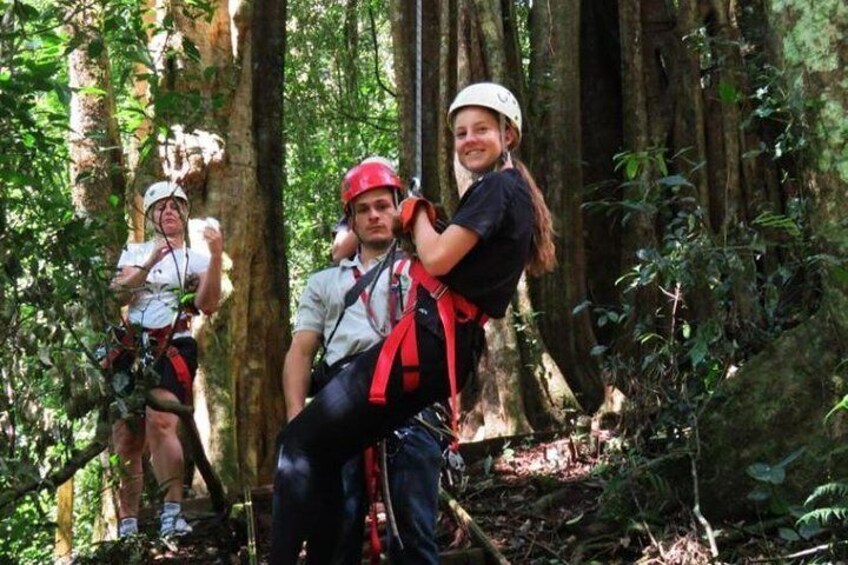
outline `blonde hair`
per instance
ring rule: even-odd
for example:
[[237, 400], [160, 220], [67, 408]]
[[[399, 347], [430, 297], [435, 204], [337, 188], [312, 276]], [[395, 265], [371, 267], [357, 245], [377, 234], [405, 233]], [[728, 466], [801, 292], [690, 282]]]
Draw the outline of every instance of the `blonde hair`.
[[[187, 202], [181, 198], [171, 198], [176, 202], [179, 212], [180, 217], [183, 223], [183, 231], [186, 232], [188, 228], [188, 222], [189, 206]], [[145, 216], [145, 222], [146, 232], [149, 234], [155, 234], [160, 233], [157, 228], [153, 220], [153, 216], [157, 202], [152, 204]]]
[[534, 225], [531, 254], [526, 265], [526, 269], [529, 275], [538, 277], [553, 270], [556, 265], [556, 251], [553, 239], [555, 233], [550, 211], [545, 202], [543, 194], [527, 168], [519, 159], [513, 157], [513, 165], [519, 172], [528, 185], [533, 209]]

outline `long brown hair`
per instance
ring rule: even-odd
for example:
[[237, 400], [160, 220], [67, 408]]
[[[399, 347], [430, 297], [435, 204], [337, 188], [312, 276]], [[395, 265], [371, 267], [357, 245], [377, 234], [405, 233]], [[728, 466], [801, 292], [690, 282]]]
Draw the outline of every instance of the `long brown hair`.
[[513, 165], [518, 170], [530, 189], [530, 194], [534, 218], [534, 228], [531, 255], [526, 266], [527, 273], [533, 276], [540, 276], [553, 270], [557, 262], [555, 246], [553, 240], [554, 233], [551, 213], [545, 202], [543, 195], [536, 182], [523, 162], [513, 157]]

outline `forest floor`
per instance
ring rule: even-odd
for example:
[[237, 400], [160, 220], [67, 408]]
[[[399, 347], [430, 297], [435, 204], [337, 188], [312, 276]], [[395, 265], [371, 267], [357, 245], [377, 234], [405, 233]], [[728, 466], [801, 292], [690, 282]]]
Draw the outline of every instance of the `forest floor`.
[[[679, 519], [667, 519], [652, 526], [636, 519], [619, 519], [617, 527], [602, 519], [605, 458], [594, 442], [576, 442], [573, 436], [556, 437], [549, 434], [489, 442], [475, 450], [472, 444], [463, 448], [470, 463], [461, 487], [445, 498], [437, 530], [443, 563], [505, 563], [539, 565], [582, 563], [655, 563], [672, 564], [786, 562], [773, 557], [780, 554], [770, 538], [747, 537], [736, 542], [730, 558], [711, 560], [709, 541], [698, 534], [692, 514], [680, 511]], [[90, 557], [76, 561], [80, 563], [121, 563], [250, 564], [247, 519], [237, 511], [225, 520], [207, 513], [188, 513], [195, 532], [170, 544], [156, 539], [154, 519], [143, 525], [143, 534], [132, 539], [102, 543]], [[270, 512], [270, 489], [258, 489], [253, 496], [256, 563], [268, 563]], [[450, 498], [474, 521], [471, 525], [462, 522], [446, 500]], [[491, 544], [493, 552], [483, 551], [482, 537], [473, 535], [479, 530]]]

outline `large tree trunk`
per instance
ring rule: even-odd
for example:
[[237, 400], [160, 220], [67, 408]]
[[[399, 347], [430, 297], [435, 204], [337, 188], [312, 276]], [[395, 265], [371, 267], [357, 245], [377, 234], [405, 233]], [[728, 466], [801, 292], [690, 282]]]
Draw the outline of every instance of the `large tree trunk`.
[[120, 216], [126, 183], [123, 167], [121, 144], [115, 112], [115, 99], [110, 80], [109, 59], [100, 30], [102, 6], [96, 2], [75, 10], [69, 23], [71, 34], [85, 39], [69, 55], [69, 86], [71, 90], [69, 145], [72, 200], [75, 208], [81, 213], [99, 217], [106, 222], [112, 244], [104, 259], [113, 265], [125, 236]]
[[[711, 406], [701, 421], [702, 454], [700, 465], [706, 507], [715, 515], [737, 514], [750, 509], [744, 495], [755, 486], [744, 470], [752, 463], [774, 464], [801, 447], [807, 448], [803, 456], [788, 467], [781, 491], [791, 503], [800, 503], [815, 486], [844, 475], [848, 460], [844, 446], [848, 433], [848, 418], [843, 410], [824, 422], [823, 417], [848, 391], [848, 375], [845, 370], [848, 300], [848, 287], [842, 266], [829, 266], [824, 274], [820, 310], [800, 326], [784, 334], [722, 385], [720, 401]], [[820, 5], [794, 4], [791, 8], [780, 2], [767, 2], [773, 37], [781, 38], [786, 88], [791, 88], [796, 75], [803, 80], [804, 95], [814, 102], [812, 114], [808, 117], [815, 126], [812, 152], [817, 158], [805, 180], [815, 204], [811, 224], [822, 247], [821, 252], [840, 259], [848, 255], [848, 232], [843, 221], [848, 213], [848, 201], [844, 196], [848, 187], [848, 156], [844, 149], [844, 137], [831, 133], [844, 127], [844, 117], [848, 112], [848, 89], [845, 85], [848, 46], [841, 38], [848, 30], [848, 15], [837, 2]], [[827, 29], [810, 27], [823, 19], [831, 23]]]
[[[618, 34], [618, 12], [616, 0], [584, 0], [581, 4], [580, 64], [583, 185], [587, 187], [584, 201], [618, 201], [620, 188], [612, 181], [617, 175], [614, 169], [614, 155], [620, 151], [623, 144], [622, 117], [623, 110], [621, 76], [620, 72], [609, 72], [621, 68], [621, 52]], [[594, 306], [608, 308], [619, 303], [619, 295], [614, 283], [620, 275], [622, 230], [620, 223], [611, 220], [608, 210], [590, 207], [584, 216], [587, 298]], [[611, 343], [613, 324], [595, 329], [598, 340], [602, 343]]]
[[[270, 481], [276, 434], [284, 418], [280, 370], [288, 334], [288, 294], [282, 218], [282, 103], [285, 2], [262, 0], [252, 3], [217, 0], [208, 19], [189, 12], [178, 2], [162, 4], [162, 14], [171, 13], [178, 33], [155, 37], [153, 46], [159, 72], [158, 92], [178, 92], [189, 105], [159, 119], [167, 120], [170, 136], [160, 141], [163, 173], [185, 186], [192, 202], [192, 215], [220, 217], [226, 250], [233, 263], [229, 269], [229, 296], [219, 313], [205, 321], [197, 332], [202, 366], [195, 384], [196, 419], [208, 453], [228, 489]], [[197, 56], [185, 48], [187, 39], [196, 46]]]
[[583, 201], [580, 84], [580, 2], [574, 0], [558, 2], [555, 10], [549, 5], [534, 5], [531, 14], [531, 98], [527, 106], [528, 137], [532, 138], [531, 153], [532, 169], [545, 195], [558, 234], [556, 240], [558, 264], [554, 272], [530, 284], [534, 309], [543, 313], [538, 319], [539, 328], [549, 351], [584, 410], [594, 412], [603, 402], [604, 387], [596, 360], [590, 354], [596, 343], [588, 310], [584, 309], [575, 315], [573, 310], [587, 298], [582, 208]]

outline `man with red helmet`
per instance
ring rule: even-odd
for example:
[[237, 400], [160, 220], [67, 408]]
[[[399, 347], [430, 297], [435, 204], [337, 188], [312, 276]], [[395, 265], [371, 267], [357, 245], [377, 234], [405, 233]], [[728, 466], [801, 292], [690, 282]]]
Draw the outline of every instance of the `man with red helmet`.
[[[291, 347], [286, 356], [283, 379], [288, 422], [294, 419], [304, 407], [307, 396], [332, 383], [332, 378], [356, 357], [387, 335], [403, 311], [410, 285], [407, 259], [392, 256], [392, 220], [404, 186], [389, 162], [381, 158], [369, 158], [349, 170], [341, 185], [341, 198], [346, 221], [358, 244], [354, 253], [345, 251], [337, 266], [318, 272], [310, 278], [300, 299]], [[442, 460], [442, 438], [429, 431], [440, 424], [431, 407], [387, 437], [388, 481], [400, 540], [389, 536], [389, 555], [392, 563], [438, 563], [435, 529], [438, 506], [438, 483]], [[342, 521], [342, 539], [321, 539], [321, 530], [309, 538], [310, 556], [322, 555], [315, 562], [361, 564], [364, 519], [368, 509], [367, 482], [374, 477], [363, 471], [363, 457], [358, 456], [347, 462], [342, 472], [344, 508], [320, 509], [322, 522]], [[313, 369], [312, 365], [323, 344], [323, 360]], [[286, 509], [280, 507], [275, 493], [275, 519]]]

